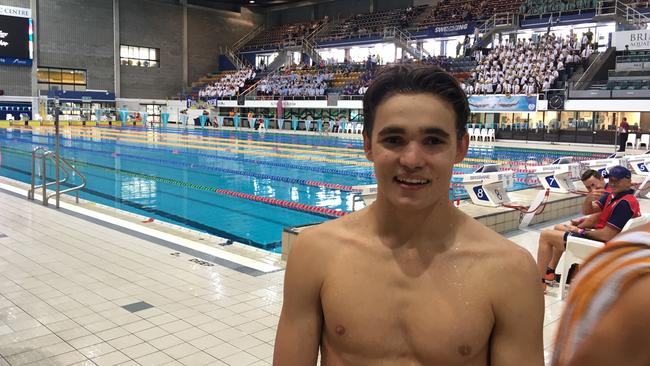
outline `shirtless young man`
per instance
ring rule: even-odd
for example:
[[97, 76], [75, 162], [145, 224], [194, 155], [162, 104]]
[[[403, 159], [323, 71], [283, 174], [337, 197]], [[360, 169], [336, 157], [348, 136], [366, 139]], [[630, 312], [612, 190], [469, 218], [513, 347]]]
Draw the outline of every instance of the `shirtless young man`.
[[469, 112], [467, 98], [454, 78], [435, 66], [402, 65], [389, 68], [374, 80], [364, 98], [364, 148], [368, 159], [373, 162], [378, 184], [377, 200], [366, 209], [303, 231], [292, 248], [286, 271], [283, 307], [278, 328], [274, 358], [274, 366], [304, 366], [316, 364], [320, 347], [322, 365], [378, 366], [391, 365], [446, 365], [543, 366], [542, 331], [544, 303], [534, 262], [529, 253], [464, 214], [450, 203], [448, 193], [453, 165], [462, 161], [468, 149], [469, 140], [465, 127]]

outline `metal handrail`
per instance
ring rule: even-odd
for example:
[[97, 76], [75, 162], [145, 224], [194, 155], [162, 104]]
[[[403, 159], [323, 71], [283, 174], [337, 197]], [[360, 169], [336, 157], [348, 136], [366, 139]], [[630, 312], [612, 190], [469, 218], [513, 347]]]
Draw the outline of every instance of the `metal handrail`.
[[265, 29], [265, 26], [262, 24], [251, 31], [232, 44], [231, 48], [236, 51], [237, 51], [243, 47], [243, 46], [260, 33]]
[[[62, 183], [70, 176], [70, 171], [64, 167], [66, 166], [73, 172], [78, 175], [82, 182], [80, 185], [74, 186], [51, 194], [45, 198], [45, 205], [47, 205], [47, 202], [50, 198], [58, 195], [59, 196], [68, 192], [77, 191], [75, 202], [78, 203], [79, 199], [78, 191], [86, 187], [87, 182], [87, 178], [77, 169], [65, 159], [59, 157], [59, 161], [62, 165], [63, 168], [66, 173], [66, 178], [59, 182]], [[52, 152], [52, 156], [56, 159], [56, 157]]]
[[[35, 191], [38, 189], [42, 189], [42, 205], [47, 206], [50, 198], [66, 193], [83, 189], [87, 183], [87, 179], [82, 173], [66, 160], [62, 158], [57, 158], [54, 152], [50, 151], [43, 147], [36, 147], [32, 152], [32, 172], [31, 185], [26, 197], [31, 200], [35, 200]], [[64, 178], [47, 183], [47, 175], [46, 171], [47, 167], [47, 159], [58, 160], [64, 172]], [[62, 190], [58, 190], [48, 195], [47, 192], [47, 186], [54, 185], [60, 186], [60, 184], [65, 183], [69, 179], [72, 172], [79, 176], [82, 181], [80, 185], [75, 186]], [[37, 186], [35, 183], [36, 179], [36, 160], [41, 158], [41, 184]], [[77, 204], [79, 201], [79, 196], [77, 191], [76, 200]]]

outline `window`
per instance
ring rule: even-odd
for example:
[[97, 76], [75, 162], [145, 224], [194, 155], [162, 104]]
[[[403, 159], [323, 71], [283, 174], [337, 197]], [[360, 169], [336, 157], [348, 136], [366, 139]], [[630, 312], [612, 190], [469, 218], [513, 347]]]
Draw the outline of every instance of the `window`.
[[60, 90], [72, 90], [81, 91], [86, 90], [87, 82], [87, 71], [78, 69], [55, 68], [51, 67], [39, 67], [37, 70], [37, 81], [39, 86], [39, 90], [49, 90], [53, 88], [56, 88]]
[[147, 122], [160, 123], [161, 121], [161, 116], [162, 108], [165, 105], [150, 104], [146, 106], [147, 118]]
[[138, 47], [137, 46], [121, 45], [120, 52], [120, 61], [121, 65], [129, 66], [148, 67], [160, 67], [160, 50], [156, 48]]

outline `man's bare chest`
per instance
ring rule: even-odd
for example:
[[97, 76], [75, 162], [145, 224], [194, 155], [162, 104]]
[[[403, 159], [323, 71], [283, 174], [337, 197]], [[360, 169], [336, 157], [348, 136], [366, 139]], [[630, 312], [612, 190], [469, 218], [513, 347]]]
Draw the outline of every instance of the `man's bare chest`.
[[485, 352], [494, 322], [492, 311], [487, 293], [470, 271], [452, 264], [433, 270], [424, 270], [396, 263], [367, 262], [337, 266], [327, 278], [321, 292], [321, 300], [324, 316], [324, 332], [331, 344], [349, 352], [374, 352], [377, 357], [390, 357], [407, 354], [416, 358], [449, 364], [463, 364], [462, 360]]

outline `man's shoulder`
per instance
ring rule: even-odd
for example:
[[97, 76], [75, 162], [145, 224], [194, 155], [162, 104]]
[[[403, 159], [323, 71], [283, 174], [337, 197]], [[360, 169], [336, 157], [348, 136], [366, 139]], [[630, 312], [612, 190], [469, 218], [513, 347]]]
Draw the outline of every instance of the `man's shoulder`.
[[309, 247], [308, 250], [313, 251], [326, 256], [330, 253], [336, 252], [339, 247], [354, 238], [353, 232], [355, 225], [354, 223], [359, 221], [358, 213], [353, 213], [339, 218], [308, 227], [300, 231], [298, 238], [294, 244], [296, 246]]
[[471, 251], [476, 251], [479, 255], [487, 261], [483, 262], [488, 266], [494, 265], [499, 272], [518, 272], [527, 270], [525, 266], [534, 264], [531, 254], [524, 248], [511, 241], [489, 228], [472, 219], [461, 225], [461, 229], [465, 234], [463, 240], [466, 240]]

